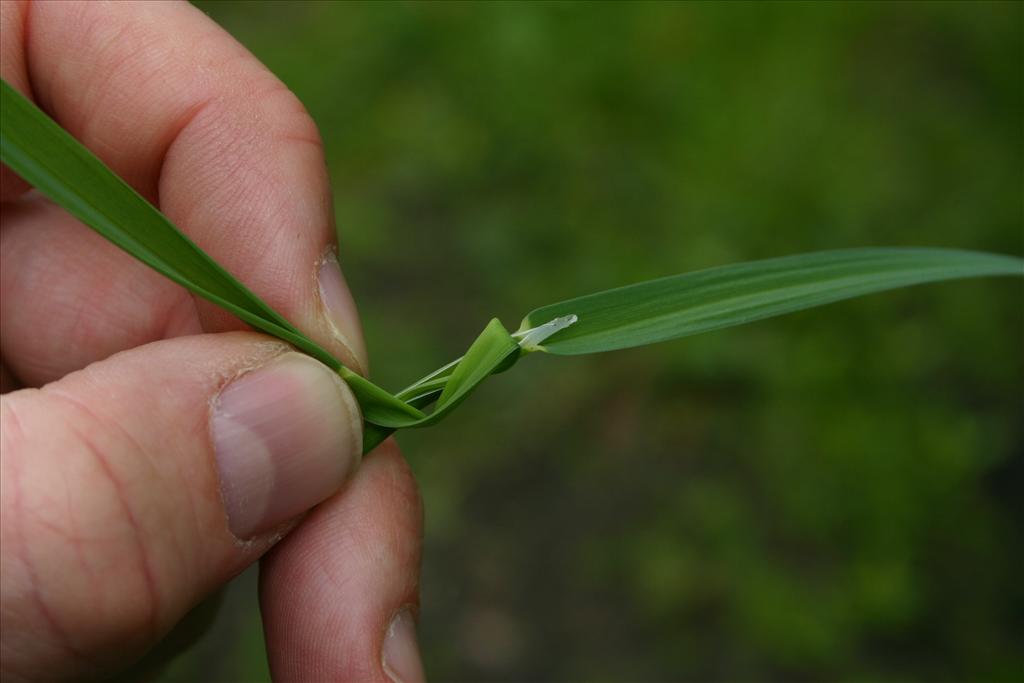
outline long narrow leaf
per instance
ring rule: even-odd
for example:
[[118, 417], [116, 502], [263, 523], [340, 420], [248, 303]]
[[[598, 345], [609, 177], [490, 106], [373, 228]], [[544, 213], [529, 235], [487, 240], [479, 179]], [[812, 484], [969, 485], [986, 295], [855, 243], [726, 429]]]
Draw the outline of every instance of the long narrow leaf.
[[997, 275], [1024, 275], [1024, 259], [1007, 256], [958, 250], [911, 248], [871, 248], [820, 252], [727, 266], [654, 280], [560, 302], [534, 310], [522, 321], [521, 330], [537, 327], [557, 318], [575, 315], [577, 321], [554, 334], [534, 348], [560, 355], [592, 353], [645, 345], [774, 316], [866, 294], [915, 284], [960, 278]]
[[249, 324], [286, 340], [334, 368], [340, 367], [338, 361], [305, 336], [221, 267], [147, 201], [62, 128], [4, 81], [2, 85], [2, 121], [0, 125], [0, 146], [3, 162], [28, 182], [110, 241], [169, 278], [234, 313]]
[[324, 349], [303, 334], [212, 259], [153, 206], [41, 110], [4, 81], [0, 85], [0, 159], [25, 180], [116, 245], [177, 283], [230, 311], [254, 327], [285, 340], [339, 372], [352, 388], [363, 409], [365, 420], [388, 422], [414, 421], [426, 417], [423, 413], [349, 370]]

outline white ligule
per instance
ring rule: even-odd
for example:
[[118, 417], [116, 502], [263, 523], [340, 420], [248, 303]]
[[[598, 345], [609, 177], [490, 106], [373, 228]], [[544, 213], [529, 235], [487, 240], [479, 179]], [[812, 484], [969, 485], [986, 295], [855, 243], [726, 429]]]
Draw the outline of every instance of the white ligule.
[[515, 333], [513, 337], [520, 337], [518, 343], [521, 348], [526, 351], [532, 351], [537, 349], [542, 342], [554, 334], [562, 330], [567, 328], [578, 321], [578, 317], [574, 313], [566, 316], [556, 318], [542, 325], [520, 332]]

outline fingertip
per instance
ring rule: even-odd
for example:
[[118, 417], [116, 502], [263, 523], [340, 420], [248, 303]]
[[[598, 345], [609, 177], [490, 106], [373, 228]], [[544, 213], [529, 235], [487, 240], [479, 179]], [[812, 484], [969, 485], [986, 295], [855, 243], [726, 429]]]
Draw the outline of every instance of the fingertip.
[[413, 608], [405, 607], [390, 621], [382, 647], [382, 667], [393, 683], [422, 683], [425, 679], [416, 630], [416, 621]]
[[400, 671], [410, 671], [409, 628], [392, 629], [393, 621], [404, 609], [417, 605], [422, 537], [422, 504], [414, 478], [391, 439], [365, 458], [363, 465], [343, 490], [319, 506], [261, 562], [260, 593], [270, 667], [275, 680], [318, 680], [323, 679], [395, 681], [384, 669], [386, 639], [398, 632], [400, 643], [393, 642], [388, 650]]
[[319, 296], [320, 314], [325, 321], [329, 335], [342, 352], [342, 360], [347, 366], [365, 376], [368, 372], [368, 364], [367, 353], [355, 302], [343, 274], [332, 247], [323, 256], [317, 264], [317, 289]]
[[306, 511], [338, 490], [358, 465], [361, 455], [362, 430], [359, 407], [347, 386], [333, 371], [310, 357], [291, 351], [237, 378], [221, 390], [213, 402], [211, 429], [221, 488], [231, 530], [237, 537], [245, 539], [268, 531]]

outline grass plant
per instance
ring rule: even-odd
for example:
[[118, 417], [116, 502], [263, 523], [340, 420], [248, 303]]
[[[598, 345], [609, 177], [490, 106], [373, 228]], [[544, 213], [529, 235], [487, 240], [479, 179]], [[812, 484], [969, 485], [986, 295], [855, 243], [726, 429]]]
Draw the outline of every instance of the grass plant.
[[396, 430], [434, 425], [464, 401], [485, 378], [509, 368], [521, 357], [538, 351], [558, 355], [588, 354], [651, 344], [753, 321], [889, 289], [958, 278], [1024, 274], [1024, 258], [952, 249], [918, 248], [869, 248], [826, 251], [731, 265], [648, 281], [542, 306], [527, 314], [513, 334], [494, 318], [461, 357], [393, 394], [354, 372], [306, 336], [219, 265], [154, 207], [48, 116], [9, 85], [2, 83], [1, 160], [45, 195], [119, 247], [190, 291], [228, 310], [253, 327], [284, 340], [336, 370], [356, 395], [364, 417], [364, 453], [369, 451]]

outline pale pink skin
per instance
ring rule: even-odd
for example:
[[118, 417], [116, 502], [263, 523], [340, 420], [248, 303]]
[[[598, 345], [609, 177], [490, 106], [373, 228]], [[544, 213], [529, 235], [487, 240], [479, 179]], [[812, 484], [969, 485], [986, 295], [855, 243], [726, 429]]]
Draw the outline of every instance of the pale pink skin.
[[[0, 196], [4, 214], [0, 233], [1, 342], [4, 390], [0, 423], [1, 660], [3, 680], [55, 679], [115, 671], [135, 661], [193, 606], [247, 566], [263, 557], [260, 595], [272, 674], [276, 680], [404, 680], [422, 679], [411, 616], [417, 603], [421, 531], [420, 495], [405, 463], [391, 442], [361, 462], [347, 455], [360, 436], [345, 386], [333, 386], [323, 369], [279, 360], [288, 352], [280, 343], [249, 331], [227, 314], [187, 293], [119, 251], [27, 188], [5, 168]], [[185, 3], [2, 3], [2, 77], [37, 102], [236, 276], [312, 338], [355, 370], [367, 368], [359, 319], [339, 269], [325, 275], [334, 229], [326, 170], [315, 125], [294, 96], [240, 45], [199, 11]], [[271, 468], [251, 470], [246, 430], [226, 431], [218, 441], [215, 424], [229, 424], [236, 417], [266, 440]], [[324, 427], [314, 403], [348, 417], [332, 428]], [[241, 504], [221, 486], [230, 478], [247, 492]], [[282, 417], [265, 406], [273, 396], [292, 419]], [[229, 423], [219, 422], [218, 406], [229, 405]], [[304, 425], [302, 434], [287, 432], [291, 423]]]

